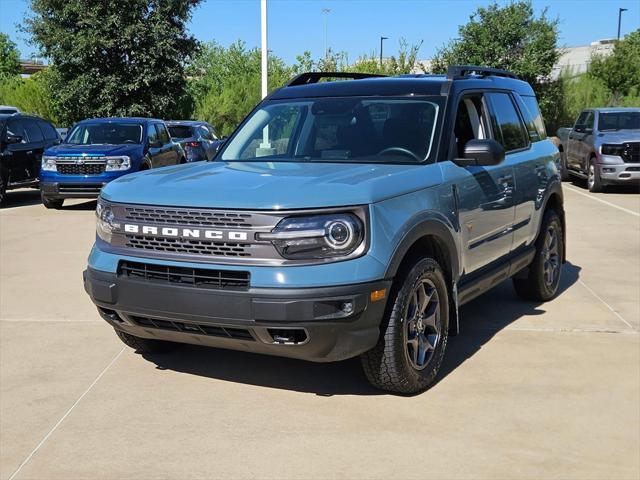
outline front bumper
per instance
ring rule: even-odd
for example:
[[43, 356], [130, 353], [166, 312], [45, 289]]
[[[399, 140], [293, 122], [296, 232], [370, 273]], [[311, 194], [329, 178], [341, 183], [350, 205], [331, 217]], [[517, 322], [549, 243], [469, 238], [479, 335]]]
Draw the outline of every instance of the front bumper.
[[80, 198], [98, 198], [102, 189], [108, 182], [65, 182], [61, 183], [57, 182], [46, 182], [40, 181], [40, 190], [45, 197], [53, 199]]
[[[352, 357], [371, 349], [377, 342], [379, 335], [379, 326], [384, 314], [386, 299], [374, 302], [370, 300], [370, 292], [383, 289], [389, 290], [392, 281], [382, 281], [352, 285], [315, 288], [250, 288], [244, 291], [207, 289], [131, 278], [88, 268], [84, 273], [84, 288], [98, 308], [100, 315], [115, 328], [139, 337], [246, 351], [301, 359], [318, 362], [338, 361]], [[351, 303], [353, 311], [347, 314], [341, 310], [345, 303]]]
[[602, 164], [598, 165], [600, 172], [601, 181], [606, 184], [615, 184], [636, 183], [640, 182], [640, 163], [626, 163], [622, 164]]

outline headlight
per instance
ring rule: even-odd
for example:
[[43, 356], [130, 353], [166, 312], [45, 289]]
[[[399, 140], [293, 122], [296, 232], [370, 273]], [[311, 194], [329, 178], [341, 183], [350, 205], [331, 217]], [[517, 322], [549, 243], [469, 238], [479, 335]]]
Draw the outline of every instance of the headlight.
[[283, 258], [290, 259], [317, 259], [343, 257], [359, 253], [358, 249], [363, 245], [364, 235], [364, 227], [362, 221], [355, 215], [348, 213], [341, 213], [337, 214], [319, 215], [301, 217], [291, 217], [283, 219], [271, 233], [263, 233], [257, 234], [258, 240], [270, 240]]
[[605, 144], [601, 145], [601, 153], [604, 155], [609, 155], [622, 156], [624, 152], [624, 146], [622, 145], [608, 144]]
[[106, 166], [105, 171], [117, 171], [128, 170], [131, 166], [130, 157], [126, 156], [120, 156], [118, 157], [107, 157]]
[[41, 165], [42, 170], [45, 171], [57, 171], [56, 162], [56, 157], [52, 156], [42, 156]]
[[96, 210], [96, 229], [98, 237], [110, 244], [113, 231], [121, 227], [119, 224], [114, 222], [114, 214], [111, 208], [107, 203], [100, 199], [98, 199]]

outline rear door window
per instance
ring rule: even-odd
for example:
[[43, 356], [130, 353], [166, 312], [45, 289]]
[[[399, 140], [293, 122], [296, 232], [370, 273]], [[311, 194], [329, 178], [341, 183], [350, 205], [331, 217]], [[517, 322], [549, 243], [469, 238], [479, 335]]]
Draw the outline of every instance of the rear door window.
[[488, 93], [487, 96], [490, 102], [491, 116], [493, 127], [495, 140], [502, 144], [507, 152], [526, 148], [529, 144], [524, 127], [510, 95], [506, 93]]
[[24, 127], [27, 133], [28, 138], [30, 143], [35, 143], [40, 142], [44, 140], [44, 136], [37, 123], [35, 119], [23, 119]]
[[46, 140], [54, 140], [58, 139], [58, 134], [54, 127], [49, 123], [43, 120], [38, 120], [38, 124], [43, 133]]

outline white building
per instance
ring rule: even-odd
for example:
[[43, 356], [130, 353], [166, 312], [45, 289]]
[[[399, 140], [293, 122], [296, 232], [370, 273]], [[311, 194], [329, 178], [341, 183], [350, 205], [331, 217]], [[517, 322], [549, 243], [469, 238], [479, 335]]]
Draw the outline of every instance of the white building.
[[[605, 56], [610, 55], [613, 51], [616, 40], [612, 39], [606, 39], [593, 42], [589, 45], [570, 47], [561, 49], [561, 55], [557, 63], [552, 70], [552, 78], [557, 79], [563, 71], [568, 71], [575, 75], [585, 73], [593, 55], [601, 55]], [[431, 71], [432, 60], [419, 60], [411, 73], [422, 73]]]

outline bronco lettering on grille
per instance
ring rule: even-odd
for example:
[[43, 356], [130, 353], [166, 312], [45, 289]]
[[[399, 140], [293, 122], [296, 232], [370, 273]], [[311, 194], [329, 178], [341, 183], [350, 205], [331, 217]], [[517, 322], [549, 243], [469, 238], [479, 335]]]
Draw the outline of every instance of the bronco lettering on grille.
[[124, 232], [129, 233], [167, 237], [176, 237], [202, 239], [238, 241], [248, 241], [248, 236], [247, 232], [229, 231], [193, 228], [167, 227], [162, 227], [150, 225], [124, 224]]

